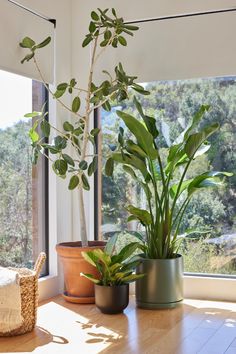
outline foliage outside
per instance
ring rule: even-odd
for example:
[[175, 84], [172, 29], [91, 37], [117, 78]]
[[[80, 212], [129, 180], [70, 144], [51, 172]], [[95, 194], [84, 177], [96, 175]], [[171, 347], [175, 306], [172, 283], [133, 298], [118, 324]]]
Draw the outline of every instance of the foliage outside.
[[[89, 179], [96, 171], [98, 159], [96, 148], [95, 140], [99, 133], [99, 128], [89, 130], [90, 117], [96, 108], [103, 107], [107, 112], [111, 110], [110, 102], [120, 102], [124, 100], [128, 97], [128, 87], [142, 94], [149, 94], [141, 86], [135, 83], [136, 76], [130, 76], [126, 74], [121, 63], [115, 67], [114, 74], [110, 73], [105, 70], [102, 72], [108, 78], [98, 85], [94, 83], [93, 78], [95, 68], [97, 61], [107, 47], [112, 46], [115, 50], [119, 45], [126, 46], [127, 42], [125, 36], [133, 36], [133, 32], [139, 29], [138, 27], [125, 24], [123, 18], [118, 18], [115, 9], [112, 9], [110, 15], [108, 10], [97, 9], [97, 11], [92, 11], [89, 26], [89, 31], [82, 44], [82, 47], [92, 46], [90, 67], [88, 75], [88, 81], [86, 89], [79, 87], [75, 78], [71, 78], [69, 81], [58, 84], [56, 92], [52, 92], [47, 87], [36, 58], [36, 54], [38, 50], [48, 45], [52, 39], [49, 37], [37, 45], [34, 40], [29, 37], [25, 37], [20, 44], [21, 47], [28, 49], [30, 52], [22, 59], [22, 63], [33, 60], [36, 67], [45, 85], [54, 98], [67, 110], [72, 113], [75, 118], [73, 122], [66, 121], [63, 125], [63, 131], [59, 130], [47, 121], [47, 112], [33, 112], [25, 115], [30, 118], [37, 118], [33, 126], [30, 130], [30, 136], [34, 153], [33, 162], [36, 163], [40, 153], [46, 156], [49, 150], [53, 170], [59, 177], [64, 178], [69, 174], [70, 178], [69, 185], [69, 190], [79, 189], [80, 223], [82, 245], [86, 247], [88, 243], [85, 214], [83, 190], [90, 190]], [[67, 93], [72, 96], [72, 102], [70, 107], [64, 104], [60, 97]], [[45, 138], [48, 139], [51, 135], [51, 130], [56, 131], [57, 135], [50, 144], [45, 143]], [[38, 129], [39, 125], [44, 136], [39, 136]], [[93, 152], [89, 153], [89, 146], [92, 146]]]
[[[0, 159], [0, 223], [1, 227], [0, 234], [0, 264], [3, 266], [19, 266], [17, 265], [31, 266], [32, 254], [32, 187], [31, 164], [30, 160], [31, 154], [28, 135], [27, 133], [31, 124], [21, 121], [12, 126], [0, 131], [0, 142], [1, 146]], [[19, 150], [21, 153], [21, 157], [19, 160]]]
[[81, 252], [84, 259], [93, 266], [96, 267], [101, 277], [97, 278], [90, 274], [81, 273], [81, 276], [83, 276], [97, 284], [105, 286], [114, 286], [121, 285], [133, 282], [140, 278], [144, 276], [143, 274], [133, 274], [136, 268], [141, 261], [133, 257], [134, 252], [141, 248], [140, 243], [136, 242], [131, 243], [122, 248], [119, 252], [115, 252], [115, 245], [117, 237], [115, 236], [110, 239], [106, 246], [105, 250], [97, 249], [91, 251]]

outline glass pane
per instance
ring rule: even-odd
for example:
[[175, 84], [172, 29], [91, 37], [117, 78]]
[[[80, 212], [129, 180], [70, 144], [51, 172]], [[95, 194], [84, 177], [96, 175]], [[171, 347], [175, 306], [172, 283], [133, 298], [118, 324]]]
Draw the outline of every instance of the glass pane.
[[[45, 249], [45, 242], [40, 240], [38, 227], [36, 227], [35, 221], [38, 217], [38, 174], [37, 170], [32, 171], [30, 138], [28, 136], [28, 132], [32, 124], [31, 119], [24, 118], [24, 114], [34, 110], [39, 97], [39, 86], [42, 91], [42, 84], [36, 83], [30, 79], [0, 70], [0, 99], [1, 103], [0, 116], [0, 266], [21, 266], [32, 267], [40, 249]], [[32, 182], [33, 175], [34, 185]], [[43, 104], [42, 99], [40, 104]]]
[[[206, 156], [200, 157], [194, 161], [187, 177], [190, 178], [209, 169], [236, 172], [236, 77], [228, 77], [224, 78], [200, 79], [177, 81], [164, 81], [145, 84], [151, 92], [150, 96], [138, 96], [146, 113], [156, 118], [158, 128], [162, 133], [158, 141], [163, 156], [166, 149], [188, 124], [194, 114], [202, 104], [208, 104], [212, 107], [210, 112], [205, 115], [203, 124], [219, 122], [221, 127], [219, 131], [210, 138], [211, 148]], [[236, 175], [225, 181], [224, 187], [216, 189], [208, 189], [195, 195], [188, 208], [182, 223], [180, 233], [184, 234], [185, 230], [191, 228], [208, 228], [209, 232], [205, 234], [196, 233], [183, 239], [181, 252], [184, 256], [185, 272], [221, 274], [236, 274], [236, 206], [235, 202], [236, 188]], [[129, 241], [133, 232], [141, 227], [134, 222], [127, 223], [127, 213], [124, 206], [130, 204], [145, 208], [145, 199], [137, 185], [123, 171], [120, 165], [116, 166], [113, 180], [102, 174], [101, 221], [100, 236], [106, 239], [116, 233], [125, 234]], [[114, 106], [111, 113], [102, 111], [101, 123], [103, 132], [102, 137], [102, 153], [104, 162], [109, 150], [109, 145], [116, 144], [118, 128], [121, 123], [114, 111], [118, 108]], [[120, 108], [137, 116], [132, 97]]]

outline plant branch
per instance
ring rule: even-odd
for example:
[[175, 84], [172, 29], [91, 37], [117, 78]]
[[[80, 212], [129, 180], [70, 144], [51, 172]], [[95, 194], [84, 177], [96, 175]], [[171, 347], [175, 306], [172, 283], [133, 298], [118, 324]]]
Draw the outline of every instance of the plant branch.
[[[45, 87], [47, 90], [52, 96], [53, 97], [55, 97], [54, 94], [47, 84], [41, 71], [38, 64], [36, 58], [35, 60], [35, 55], [33, 58], [34, 63], [41, 78]], [[78, 113], [73, 112], [70, 107], [69, 107], [62, 102], [59, 98], [56, 98], [57, 100], [64, 108], [80, 118], [84, 119], [83, 118], [83, 116]]]

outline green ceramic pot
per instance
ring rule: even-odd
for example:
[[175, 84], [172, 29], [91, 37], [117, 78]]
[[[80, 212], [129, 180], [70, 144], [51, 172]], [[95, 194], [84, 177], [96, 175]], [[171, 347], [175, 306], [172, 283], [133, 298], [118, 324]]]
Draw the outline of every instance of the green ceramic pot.
[[137, 269], [137, 274], [142, 273], [146, 274], [144, 277], [136, 281], [136, 302], [138, 307], [151, 309], [160, 308], [171, 308], [180, 304], [183, 299], [183, 258], [181, 255], [177, 255], [177, 257], [172, 259], [143, 259]]

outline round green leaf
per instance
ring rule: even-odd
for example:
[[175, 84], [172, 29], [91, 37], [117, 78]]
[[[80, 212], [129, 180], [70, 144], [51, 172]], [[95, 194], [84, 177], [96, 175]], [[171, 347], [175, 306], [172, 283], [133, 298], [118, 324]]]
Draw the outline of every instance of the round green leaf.
[[65, 89], [69, 86], [68, 85], [67, 83], [62, 83], [57, 86], [57, 90], [61, 91], [62, 90], [67, 90]]
[[82, 160], [79, 164], [79, 168], [83, 170], [86, 170], [88, 166], [87, 162], [84, 160]]
[[87, 35], [82, 44], [82, 47], [86, 47], [93, 39], [94, 38], [90, 35]]
[[55, 161], [52, 166], [55, 173], [60, 176], [64, 176], [66, 174], [67, 170], [67, 163], [66, 161], [62, 159], [59, 159]]
[[123, 36], [119, 36], [118, 39], [119, 43], [123, 46], [127, 46], [127, 42], [125, 38]]
[[20, 44], [21, 47], [26, 48], [32, 48], [35, 44], [34, 40], [33, 40], [29, 37], [25, 37]]
[[69, 184], [68, 189], [71, 190], [75, 189], [78, 185], [79, 183], [79, 179], [77, 175], [75, 175], [71, 177]]
[[73, 166], [75, 166], [74, 160], [68, 155], [66, 154], [62, 154], [63, 159], [70, 165]]
[[81, 102], [79, 97], [77, 96], [76, 96], [73, 101], [72, 104], [72, 111], [75, 113], [77, 113], [80, 107]]
[[87, 178], [84, 173], [83, 173], [81, 177], [82, 181], [83, 188], [86, 190], [90, 190], [90, 186]]
[[99, 128], [95, 128], [91, 130], [90, 134], [95, 137], [96, 136], [99, 134], [100, 130]]
[[40, 126], [42, 131], [44, 135], [44, 136], [48, 138], [50, 135], [50, 131], [51, 127], [47, 120], [45, 119], [41, 122]]
[[109, 40], [112, 36], [112, 34], [110, 30], [106, 30], [104, 34], [104, 38], [105, 40]]
[[96, 26], [94, 22], [92, 21], [91, 20], [89, 27], [89, 32], [92, 33], [96, 30]]
[[111, 177], [113, 175], [114, 165], [114, 160], [111, 158], [109, 158], [106, 163], [105, 167], [105, 171], [106, 175]]
[[63, 123], [63, 128], [64, 130], [70, 132], [71, 130], [72, 132], [74, 128], [72, 124], [67, 121]]
[[90, 164], [88, 170], [88, 176], [91, 176], [97, 169], [98, 159], [96, 155], [93, 159], [93, 160]]
[[99, 19], [99, 18], [98, 14], [94, 11], [91, 12], [91, 17], [94, 21], [98, 21]]

